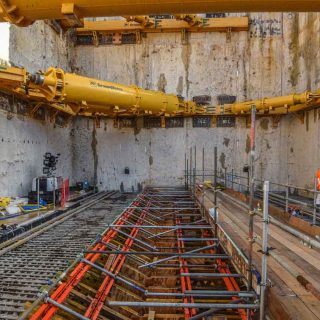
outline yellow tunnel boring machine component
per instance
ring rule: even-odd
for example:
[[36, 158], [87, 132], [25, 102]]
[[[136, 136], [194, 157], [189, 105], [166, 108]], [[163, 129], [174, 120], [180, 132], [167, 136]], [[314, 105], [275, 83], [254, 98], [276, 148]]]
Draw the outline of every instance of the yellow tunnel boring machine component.
[[130, 111], [132, 113], [137, 113], [141, 111], [148, 113], [157, 113], [174, 115], [181, 113], [186, 113], [190, 114], [198, 112], [202, 113], [202, 108], [197, 106], [193, 101], [184, 101], [178, 96], [157, 91], [145, 90], [136, 86], [128, 86], [91, 78], [85, 77], [69, 73], [65, 73], [62, 69], [50, 68], [43, 74], [37, 73], [29, 76], [30, 81], [29, 87], [40, 92], [48, 102], [63, 103], [80, 104], [85, 108], [92, 112], [97, 111], [103, 113], [107, 113], [111, 111], [120, 112]]
[[250, 113], [252, 106], [255, 106], [257, 111], [266, 112], [271, 112], [278, 109], [285, 108], [287, 112], [292, 112], [297, 110], [291, 109], [294, 107], [303, 105], [305, 109], [309, 104], [320, 98], [320, 92], [313, 93], [308, 91], [300, 94], [293, 94], [285, 96], [274, 97], [268, 98], [264, 98], [260, 100], [256, 100], [237, 103], [231, 104], [219, 105], [210, 108], [216, 114], [239, 114]]
[[16, 88], [21, 87], [26, 83], [27, 78], [27, 74], [26, 69], [22, 68], [18, 68], [3, 66], [0, 65], [0, 89], [11, 92], [15, 90]]
[[185, 21], [189, 24], [193, 26], [194, 25], [201, 24], [203, 21], [198, 15], [194, 14], [179, 14], [175, 16], [177, 20], [181, 20]]
[[70, 115], [82, 114], [87, 115], [104, 115], [108, 116], [148, 114], [165, 115], [182, 115], [186, 116], [199, 114], [218, 115], [228, 114], [233, 115], [241, 115], [250, 114], [251, 107], [255, 106], [259, 114], [284, 114], [301, 111], [311, 108], [320, 106], [320, 90], [313, 92], [307, 91], [302, 93], [243, 102], [213, 106], [201, 106], [192, 101], [185, 101], [177, 95], [143, 89], [136, 86], [128, 86], [64, 72], [62, 69], [50, 68], [44, 73], [29, 74], [24, 68], [0, 67], [0, 90], [9, 93], [13, 93], [32, 103], [42, 103]]
[[312, 12], [310, 11], [319, 12], [320, 0], [219, 0], [208, 0], [204, 1], [194, 0], [143, 0], [97, 0], [93, 1], [85, 0], [49, 0], [45, 1], [33, 0], [0, 0], [0, 21], [7, 21], [20, 26], [26, 26], [37, 20], [44, 20], [65, 19], [79, 23], [80, 19], [84, 17], [119, 16], [130, 16], [154, 14], [182, 14], [188, 12], [196, 13], [211, 12], [282, 12]]
[[147, 26], [155, 24], [153, 23], [155, 22], [151, 20], [149, 16], [122, 16], [129, 22], [136, 22], [143, 26]]

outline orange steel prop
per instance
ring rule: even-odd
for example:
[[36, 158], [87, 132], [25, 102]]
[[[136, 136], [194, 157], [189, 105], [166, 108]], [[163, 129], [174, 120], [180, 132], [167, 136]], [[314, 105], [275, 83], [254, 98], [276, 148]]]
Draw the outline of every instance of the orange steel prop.
[[[104, 302], [112, 287], [115, 281], [115, 279], [107, 275], [104, 280], [91, 303], [85, 314], [86, 317], [93, 320], [97, 319], [104, 304]], [[109, 271], [116, 275], [120, 272], [121, 268], [124, 263], [126, 258], [126, 254], [121, 254], [116, 256], [117, 257]], [[129, 251], [132, 246], [134, 242], [134, 238], [138, 235], [139, 229], [137, 228], [133, 228], [123, 247], [121, 251]], [[137, 226], [142, 224], [144, 220], [143, 220], [147, 214], [146, 209], [141, 213], [140, 217], [136, 223]]]
[[[224, 277], [223, 280], [226, 286], [228, 291], [240, 291], [240, 288], [236, 281], [233, 277]], [[231, 273], [225, 262], [220, 259], [217, 259], [218, 272], [222, 273], [229, 274]], [[243, 309], [239, 309], [239, 313], [241, 317], [242, 320], [247, 320], [247, 318], [246, 311]], [[207, 230], [203, 230], [203, 236], [205, 237], [209, 237], [209, 233]], [[208, 246], [209, 245], [213, 245], [215, 243], [212, 241], [207, 241]], [[210, 249], [210, 253], [214, 254], [217, 251], [214, 249]], [[236, 300], [239, 298], [235, 297], [232, 297], [232, 300]]]
[[[181, 282], [182, 294], [183, 292], [192, 290], [191, 281], [190, 277], [188, 276], [181, 276]], [[189, 273], [186, 260], [180, 256], [179, 258], [180, 268], [180, 273]], [[191, 317], [197, 314], [197, 313], [195, 308], [185, 308], [184, 311], [185, 315], [185, 319], [187, 320]], [[178, 250], [179, 254], [183, 254], [185, 250], [184, 240], [178, 240], [177, 242], [178, 246]], [[184, 297], [183, 300], [184, 303], [194, 303], [194, 300], [192, 296], [188, 297]], [[181, 229], [177, 229], [176, 234], [179, 239], [183, 238], [183, 232]], [[175, 219], [176, 225], [180, 225], [182, 221], [178, 218]]]

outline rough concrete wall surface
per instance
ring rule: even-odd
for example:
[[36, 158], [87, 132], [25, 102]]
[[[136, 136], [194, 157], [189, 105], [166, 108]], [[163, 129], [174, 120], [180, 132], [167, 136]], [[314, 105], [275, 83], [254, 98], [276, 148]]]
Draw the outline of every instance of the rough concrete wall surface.
[[90, 183], [94, 183], [94, 153], [92, 147], [94, 126], [92, 120], [87, 118], [76, 118], [73, 122], [71, 131], [72, 147], [72, 175], [76, 181], [84, 181], [86, 178]]
[[9, 56], [11, 63], [27, 68], [31, 72], [35, 72], [39, 70], [45, 70], [50, 66], [62, 68], [66, 70], [70, 70], [70, 60], [72, 56], [73, 50], [72, 42], [68, 41], [68, 33], [64, 35], [56, 33], [50, 26], [40, 20], [29, 27], [25, 28], [17, 27], [12, 25], [10, 28], [10, 41]]
[[[97, 166], [96, 170], [98, 187], [102, 189], [123, 189], [127, 191], [138, 190], [143, 186], [150, 184], [165, 185], [180, 185], [184, 183], [184, 165], [185, 153], [189, 156], [191, 147], [197, 146], [197, 168], [202, 170], [202, 149], [205, 148], [205, 170], [213, 170], [213, 152], [214, 146], [218, 146], [218, 167], [223, 175], [226, 168], [229, 173], [233, 168], [238, 173], [242, 173], [243, 166], [247, 164], [248, 152], [248, 142], [249, 130], [246, 125], [245, 118], [238, 118], [236, 128], [192, 128], [192, 119], [185, 119], [185, 128], [178, 128], [162, 129], [158, 128], [148, 129], [142, 129], [138, 132], [132, 128], [114, 129], [112, 120], [104, 120], [99, 128], [94, 129], [93, 121], [86, 119], [77, 119], [74, 124], [73, 133], [75, 141], [73, 154], [76, 164], [73, 168], [73, 176], [75, 180], [82, 180], [88, 178], [93, 183], [94, 169], [94, 161], [96, 157]], [[269, 118], [258, 119], [257, 130], [257, 179], [267, 177], [273, 180], [283, 180], [285, 176], [283, 170], [279, 165], [281, 158], [281, 130], [272, 130]], [[95, 149], [92, 145], [94, 139], [98, 140]], [[125, 175], [125, 168], [129, 168], [130, 173]], [[194, 161], [194, 148], [192, 157]]]
[[[180, 34], [149, 34], [137, 45], [87, 47], [79, 45], [74, 52], [65, 35], [58, 35], [41, 21], [28, 28], [11, 27], [10, 59], [16, 64], [25, 66], [31, 71], [46, 68], [51, 65], [74, 71], [85, 75], [127, 84], [134, 84], [147, 88], [177, 93], [189, 98], [202, 94], [211, 95], [213, 103], [217, 102], [216, 95], [223, 93], [236, 95], [238, 101], [266, 96], [272, 96], [319, 87], [320, 77], [319, 54], [319, 14], [272, 13], [268, 14], [250, 14], [250, 32], [218, 33], [194, 33], [189, 35], [188, 44], [182, 44]], [[239, 172], [248, 161], [248, 130], [243, 119], [238, 119], [236, 128], [193, 129], [189, 119], [184, 128], [170, 129], [143, 129], [135, 135], [132, 129], [114, 129], [111, 121], [94, 131], [93, 121], [80, 119], [75, 121], [69, 136], [68, 129], [54, 129], [48, 125], [46, 135], [52, 138], [53, 146], [63, 140], [64, 153], [74, 181], [86, 178], [94, 182], [95, 176], [99, 186], [118, 189], [122, 182], [125, 189], [137, 188], [140, 183], [173, 184], [181, 183], [185, 152], [192, 146], [197, 145], [200, 165], [202, 147], [206, 148], [208, 167], [212, 160], [209, 156], [216, 144], [219, 149], [219, 167], [233, 168]], [[319, 162], [319, 120], [312, 112], [307, 113], [304, 124], [294, 116], [282, 118], [278, 128], [273, 128], [270, 119], [265, 118], [258, 121], [256, 173], [258, 178], [292, 183], [302, 186], [310, 186], [314, 172]], [[32, 127], [24, 127], [27, 135], [41, 132], [42, 124], [32, 122]], [[131, 174], [125, 176], [124, 169], [128, 165]], [[53, 138], [61, 131], [62, 137], [60, 141]], [[12, 171], [13, 180], [22, 178]], [[31, 175], [22, 184], [27, 185]], [[39, 149], [39, 153], [43, 153], [44, 147]]]
[[286, 149], [284, 147], [282, 152], [285, 157], [286, 153], [287, 159], [289, 182], [292, 184], [307, 188], [314, 189], [314, 179], [316, 170], [320, 167], [320, 123], [319, 110], [312, 110], [306, 113], [303, 124], [302, 122], [294, 116], [293, 116], [287, 120], [287, 140]]
[[44, 152], [50, 152], [54, 154], [61, 153], [57, 168], [56, 174], [64, 177], [68, 177], [71, 170], [71, 145], [69, 137], [69, 128], [53, 128], [52, 124], [42, 124], [38, 121], [15, 116], [9, 121], [5, 112], [0, 110], [0, 143], [1, 147], [0, 158], [0, 182], [1, 196], [25, 196], [31, 189], [32, 178], [42, 175], [43, 159]]
[[[39, 121], [30, 119], [20, 114], [15, 114], [17, 107], [13, 99], [9, 100], [1, 98], [0, 103], [0, 142], [1, 146], [0, 159], [0, 182], [1, 196], [5, 195], [12, 196], [22, 196], [27, 194], [31, 189], [32, 179], [37, 176], [42, 175], [43, 159], [44, 152], [50, 152], [54, 154], [61, 153], [57, 168], [56, 174], [71, 178], [72, 168], [72, 146], [69, 128], [56, 128], [50, 123], [45, 124]], [[31, 72], [46, 68], [51, 65], [70, 69], [68, 60], [70, 48], [65, 42], [66, 38], [56, 34], [49, 26], [42, 22], [37, 22], [29, 28], [18, 28], [11, 25], [10, 38], [10, 60], [12, 64], [24, 66]]]
[[[315, 13], [278, 13], [262, 14], [249, 14], [250, 22], [250, 32], [218, 33], [191, 33], [187, 45], [182, 44], [180, 34], [149, 34], [137, 45], [88, 47], [82, 46], [76, 48], [73, 64], [75, 70], [81, 74], [126, 84], [134, 84], [147, 88], [180, 94], [191, 99], [194, 95], [207, 94], [211, 96], [213, 103], [217, 103], [216, 96], [222, 93], [236, 95], [238, 101], [268, 96], [283, 95], [293, 92], [303, 91], [308, 88], [315, 89], [320, 87], [319, 42], [320, 15]], [[197, 144], [199, 151], [204, 146], [212, 149], [215, 144], [225, 155], [222, 159], [227, 167], [241, 171], [243, 164], [248, 163], [247, 142], [249, 132], [242, 119], [237, 119], [237, 128], [187, 129], [142, 129], [138, 135], [134, 135], [132, 129], [111, 129], [109, 124], [107, 131], [98, 130], [97, 138], [99, 152], [98, 179], [105, 187], [118, 188], [123, 180], [128, 189], [144, 181], [151, 183], [174, 183], [181, 182], [182, 169], [184, 165], [184, 153], [192, 145]], [[282, 118], [278, 128], [273, 128], [271, 119], [259, 120], [257, 126], [257, 145], [256, 176], [260, 179], [268, 179], [283, 183], [288, 182], [303, 186], [310, 185], [319, 160], [319, 119], [313, 120], [312, 111], [303, 125], [294, 115]], [[133, 165], [131, 177], [124, 175], [123, 171], [129, 162]], [[84, 156], [88, 155], [89, 168], [92, 157], [84, 147]], [[225, 144], [225, 138], [230, 139], [228, 148]], [[153, 160], [153, 165], [149, 165], [150, 156]]]

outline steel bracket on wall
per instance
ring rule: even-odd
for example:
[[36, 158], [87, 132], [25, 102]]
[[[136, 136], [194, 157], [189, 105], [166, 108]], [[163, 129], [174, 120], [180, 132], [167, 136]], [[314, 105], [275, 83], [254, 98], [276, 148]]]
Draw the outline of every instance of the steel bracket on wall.
[[188, 43], [188, 33], [186, 29], [182, 29], [181, 32], [181, 40], [183, 45], [187, 45]]
[[281, 118], [281, 116], [277, 115], [279, 116], [273, 116], [272, 119], [272, 126], [273, 128], [277, 128], [279, 125]]
[[[126, 20], [89, 21], [84, 21], [83, 27], [77, 28], [76, 32], [78, 45], [96, 45], [98, 39], [98, 45], [115, 44], [132, 43], [130, 44], [140, 43], [141, 39], [140, 33], [146, 34], [151, 33], [166, 33], [181, 32], [182, 43], [186, 44], [188, 40], [187, 36], [189, 32], [227, 32], [227, 37], [230, 38], [231, 31], [248, 31], [249, 27], [249, 22], [248, 17], [230, 17], [218, 18], [200, 19], [198, 23], [194, 24], [182, 19], [158, 19], [147, 17], [139, 17], [127, 17]], [[141, 23], [141, 21], [148, 21], [148, 23]], [[96, 37], [93, 35], [95, 31]], [[110, 40], [113, 36], [113, 41]]]

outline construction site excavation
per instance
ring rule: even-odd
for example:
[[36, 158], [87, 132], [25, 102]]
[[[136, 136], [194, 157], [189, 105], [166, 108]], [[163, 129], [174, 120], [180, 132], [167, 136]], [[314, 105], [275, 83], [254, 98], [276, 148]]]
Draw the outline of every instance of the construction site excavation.
[[237, 0], [176, 1], [170, 0], [96, 0], [44, 1], [0, 0], [0, 320], [320, 320], [320, 0], [241, 1]]

